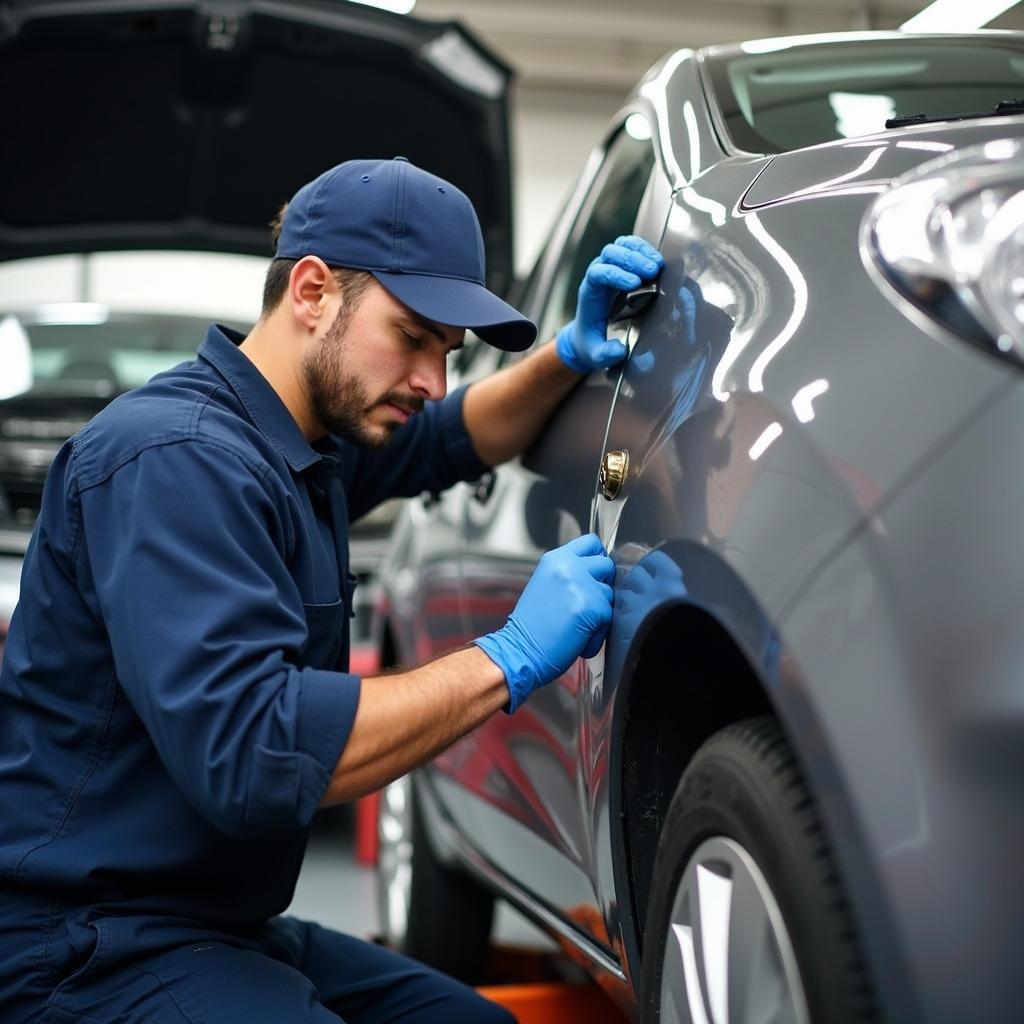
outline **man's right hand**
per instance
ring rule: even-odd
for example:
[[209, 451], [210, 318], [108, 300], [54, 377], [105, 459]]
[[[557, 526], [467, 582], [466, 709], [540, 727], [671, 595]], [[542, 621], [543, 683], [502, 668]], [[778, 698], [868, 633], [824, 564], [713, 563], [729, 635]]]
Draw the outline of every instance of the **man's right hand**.
[[593, 657], [600, 648], [611, 621], [613, 592], [610, 582], [614, 577], [615, 566], [595, 534], [587, 534], [544, 554], [504, 627], [474, 641], [504, 673], [511, 697], [505, 711], [514, 712], [534, 690], [553, 681], [569, 669], [579, 656]]

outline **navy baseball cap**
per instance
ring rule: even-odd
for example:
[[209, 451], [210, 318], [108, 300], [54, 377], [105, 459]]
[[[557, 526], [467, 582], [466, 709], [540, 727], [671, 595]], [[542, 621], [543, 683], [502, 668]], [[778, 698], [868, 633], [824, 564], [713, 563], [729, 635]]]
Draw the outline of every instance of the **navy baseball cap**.
[[469, 198], [453, 185], [413, 165], [404, 156], [388, 160], [354, 160], [341, 163], [302, 187], [287, 205], [275, 257], [294, 259], [313, 254], [329, 265], [369, 271], [396, 298], [422, 316], [440, 324], [471, 329], [489, 344], [510, 351], [523, 351], [536, 340], [536, 325], [485, 287], [483, 240], [478, 220]]

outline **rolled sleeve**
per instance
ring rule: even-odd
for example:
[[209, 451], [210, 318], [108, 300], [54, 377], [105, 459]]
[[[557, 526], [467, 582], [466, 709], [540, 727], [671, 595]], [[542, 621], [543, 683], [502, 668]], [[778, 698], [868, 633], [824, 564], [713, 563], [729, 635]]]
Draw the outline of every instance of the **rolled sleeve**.
[[[287, 752], [258, 745], [253, 755], [245, 823], [253, 827], [279, 827], [281, 822], [293, 820], [300, 824], [308, 823], [316, 812], [347, 740], [358, 705], [361, 681], [358, 676], [344, 675], [344, 685], [339, 685], [339, 674], [306, 668], [300, 674], [297, 719], [296, 751]], [[324, 722], [346, 723], [336, 730], [324, 728]]]
[[87, 543], [80, 572], [90, 577], [110, 639], [118, 679], [172, 779], [200, 814], [231, 836], [268, 828], [301, 828], [311, 822], [351, 730], [359, 698], [359, 677], [300, 666], [308, 634], [301, 596], [286, 564], [291, 530], [286, 503], [256, 466], [237, 453], [212, 443], [192, 440], [147, 448], [103, 479], [81, 481], [82, 522]]

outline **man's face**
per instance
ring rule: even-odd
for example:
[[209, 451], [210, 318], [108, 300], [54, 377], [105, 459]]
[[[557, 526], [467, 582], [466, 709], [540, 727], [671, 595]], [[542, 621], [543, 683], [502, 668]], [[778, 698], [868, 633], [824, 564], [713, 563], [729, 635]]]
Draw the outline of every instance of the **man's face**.
[[303, 361], [303, 372], [314, 414], [326, 430], [361, 446], [382, 447], [410, 416], [422, 410], [425, 401], [443, 398], [446, 392], [446, 356], [462, 344], [463, 329], [434, 324], [415, 314], [374, 281], [352, 306], [342, 297], [334, 320]]

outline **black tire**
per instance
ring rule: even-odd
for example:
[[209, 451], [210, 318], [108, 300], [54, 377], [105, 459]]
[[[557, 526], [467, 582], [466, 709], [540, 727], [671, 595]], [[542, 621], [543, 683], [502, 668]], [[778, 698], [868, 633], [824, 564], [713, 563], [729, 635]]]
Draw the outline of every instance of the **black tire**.
[[[755, 954], [778, 966], [779, 991], [791, 994], [792, 1006], [805, 1005], [807, 1016], [779, 1014], [780, 1019], [805, 1019], [817, 1024], [859, 1024], [878, 1021], [858, 943], [823, 828], [797, 762], [776, 720], [766, 716], [743, 721], [720, 731], [703, 744], [686, 769], [670, 805], [657, 850], [644, 945], [642, 976], [643, 1022], [660, 1022], [663, 997], [670, 1016], [687, 1021], [693, 988], [701, 987], [705, 1015], [712, 1020], [709, 991], [717, 987], [719, 1000], [724, 986], [707, 980], [703, 966], [698, 967], [700, 986], [685, 986], [686, 968], [703, 963], [703, 920], [694, 907], [701, 900], [699, 863], [707, 880], [709, 868], [728, 880], [730, 900], [721, 918], [727, 921], [728, 940], [712, 935], [707, 948], [727, 952], [718, 978], [729, 977], [729, 992], [743, 992], [764, 1011], [772, 988], [752, 969], [744, 990], [741, 971], [743, 935], [759, 932], [750, 922], [782, 920], [782, 927], [772, 931], [774, 954]], [[728, 1015], [733, 1024], [749, 1019], [736, 1009]], [[739, 907], [767, 910], [763, 919], [756, 913], [741, 914]], [[739, 897], [741, 884], [757, 898]], [[757, 1020], [777, 1019], [766, 1013]]]
[[[423, 814], [416, 796], [416, 787], [408, 776], [394, 784], [404, 791], [405, 812], [404, 827], [396, 824], [398, 817], [387, 801], [396, 793], [390, 786], [382, 793], [378, 826], [381, 837], [381, 863], [377, 874], [378, 904], [385, 942], [394, 949], [469, 984], [479, 984], [483, 980], [489, 949], [494, 910], [494, 895], [469, 875], [446, 866], [437, 859], [430, 845]], [[396, 840], [401, 844], [409, 841], [407, 864], [411, 870], [405, 893], [405, 921], [389, 907], [389, 901], [401, 898], [388, 884], [389, 878], [386, 861], [390, 853], [389, 846]], [[384, 833], [389, 826], [394, 830], [402, 828], [405, 835], [388, 838]]]

